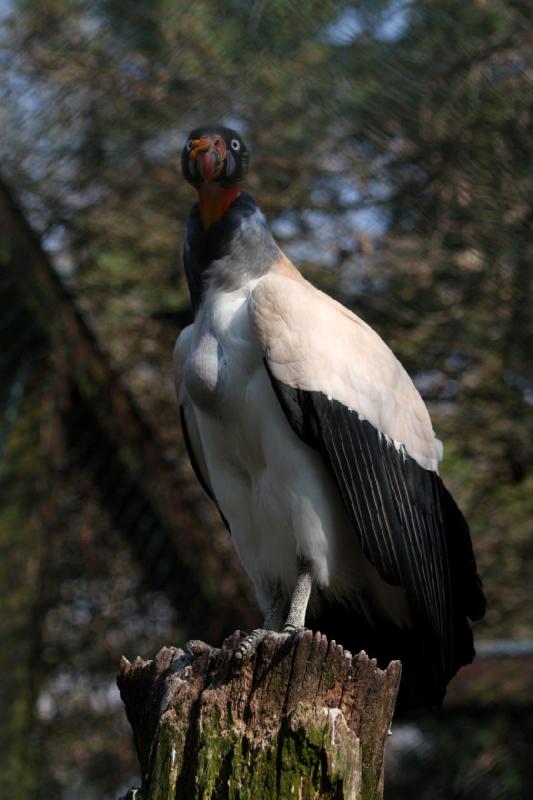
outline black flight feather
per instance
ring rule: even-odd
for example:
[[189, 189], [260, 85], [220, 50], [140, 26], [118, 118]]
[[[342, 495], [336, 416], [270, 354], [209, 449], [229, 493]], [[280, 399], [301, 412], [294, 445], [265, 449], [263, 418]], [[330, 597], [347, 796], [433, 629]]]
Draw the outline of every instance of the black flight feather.
[[422, 468], [402, 447], [398, 448], [370, 423], [337, 401], [326, 397], [323, 393], [295, 389], [277, 381], [269, 370], [271, 382], [291, 427], [309, 445], [319, 451], [338, 488], [364, 554], [375, 567], [383, 580], [405, 590], [413, 623], [411, 630], [400, 629], [379, 619], [354, 618], [354, 609], [342, 607], [323, 592], [318, 611], [307, 622], [352, 650], [364, 649], [384, 666], [392, 659], [402, 659], [403, 675], [398, 707], [438, 706], [442, 701], [447, 683], [459, 667], [472, 661], [474, 654], [472, 634], [466, 618], [477, 619], [484, 614], [485, 600], [474, 557], [467, 523], [436, 472]]

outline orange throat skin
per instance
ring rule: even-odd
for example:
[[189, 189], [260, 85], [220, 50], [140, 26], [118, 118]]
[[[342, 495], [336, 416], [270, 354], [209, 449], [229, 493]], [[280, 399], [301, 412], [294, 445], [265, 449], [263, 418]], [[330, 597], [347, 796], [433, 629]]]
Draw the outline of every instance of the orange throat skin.
[[223, 216], [240, 194], [241, 190], [237, 185], [226, 188], [217, 183], [213, 182], [201, 186], [198, 190], [200, 213], [204, 229], [206, 230]]

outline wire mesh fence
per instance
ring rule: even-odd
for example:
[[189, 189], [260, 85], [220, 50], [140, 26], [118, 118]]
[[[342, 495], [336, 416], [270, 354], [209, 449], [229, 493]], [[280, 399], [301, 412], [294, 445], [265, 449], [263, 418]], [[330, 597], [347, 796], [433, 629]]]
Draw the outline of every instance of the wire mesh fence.
[[[531, 638], [533, 450], [532, 352], [531, 29], [528, 2], [361, 2], [253, 3], [211, 1], [155, 3], [136, 9], [122, 1], [34, 3], [1, 3], [1, 171], [9, 186], [0, 186], [0, 697], [2, 702], [0, 796], [9, 798], [115, 798], [123, 786], [137, 784], [134, 753], [113, 681], [119, 656], [153, 656], [159, 646], [195, 636], [215, 643], [235, 627], [250, 628], [258, 620], [249, 584], [237, 565], [230, 540], [194, 482], [179, 434], [169, 360], [178, 329], [190, 319], [179, 256], [181, 228], [192, 199], [179, 182], [179, 149], [186, 132], [209, 116], [239, 126], [253, 150], [249, 189], [267, 214], [280, 243], [304, 270], [381, 332], [413, 375], [445, 443], [444, 476], [469, 517], [490, 604], [482, 637]], [[530, 656], [521, 654], [515, 670], [495, 670], [470, 687], [445, 722], [409, 722], [391, 745], [390, 796], [445, 798], [529, 797], [533, 779], [518, 731], [531, 732]]]
[[[193, 551], [209, 516], [177, 468], [160, 458], [153, 434], [140, 416], [133, 401], [107, 363], [89, 327], [59, 283], [17, 209], [4, 192], [2, 222], [3, 265], [0, 285], [2, 374], [2, 426], [1, 431], [2, 555], [1, 559], [4, 723], [1, 734], [6, 770], [1, 779], [8, 796], [87, 797], [116, 796], [122, 785], [135, 783], [136, 768], [130, 735], [113, 679], [121, 654], [151, 656], [167, 642], [182, 642], [194, 634], [218, 640], [248, 614], [236, 613], [238, 602], [246, 596], [246, 583], [237, 573], [225, 536], [211, 519], [211, 552]], [[152, 488], [145, 470], [152, 469]]]

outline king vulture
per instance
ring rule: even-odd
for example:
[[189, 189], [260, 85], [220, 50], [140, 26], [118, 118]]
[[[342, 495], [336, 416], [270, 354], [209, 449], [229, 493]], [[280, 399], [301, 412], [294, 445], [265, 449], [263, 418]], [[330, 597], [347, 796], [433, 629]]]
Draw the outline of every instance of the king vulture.
[[269, 630], [283, 635], [306, 627], [321, 631], [355, 653], [363, 649], [382, 665], [399, 658], [403, 665], [399, 708], [439, 707], [451, 676], [474, 657], [472, 632], [467, 622], [484, 616], [485, 602], [466, 520], [437, 474], [443, 446], [435, 436], [426, 406], [407, 373], [382, 339], [362, 319], [309, 283], [275, 243], [261, 209], [241, 187], [248, 165], [248, 151], [238, 132], [219, 125], [193, 129], [182, 152], [183, 176], [199, 193], [188, 220], [184, 250], [184, 263], [195, 321], [180, 333], [174, 352], [175, 376], [185, 443], [198, 479], [220, 511], [244, 567], [253, 582], [264, 617], [264, 626], [245, 638], [235, 656], [245, 660]]

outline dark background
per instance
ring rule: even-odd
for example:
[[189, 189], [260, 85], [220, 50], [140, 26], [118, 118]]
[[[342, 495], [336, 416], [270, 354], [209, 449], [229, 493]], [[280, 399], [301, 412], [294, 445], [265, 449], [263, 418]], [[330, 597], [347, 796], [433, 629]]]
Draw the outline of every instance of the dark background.
[[532, 609], [533, 415], [532, 289], [533, 45], [531, 4], [527, 1], [295, 2], [288, 0], [155, 0], [144, 5], [118, 0], [1, 0], [0, 5], [0, 404], [0, 720], [0, 795], [7, 800], [116, 798], [126, 786], [138, 784], [135, 758], [114, 680], [120, 655], [152, 657], [160, 646], [202, 637], [216, 644], [236, 627], [246, 628], [258, 621], [252, 594], [229, 542], [190, 473], [178, 425], [170, 371], [174, 338], [191, 317], [181, 262], [182, 227], [194, 194], [180, 177], [179, 155], [188, 131], [203, 122], [220, 121], [240, 129], [252, 153], [248, 188], [267, 214], [279, 243], [307, 275], [374, 326], [401, 359], [427, 402], [446, 453], [441, 473], [469, 520], [489, 603], [487, 618], [475, 628], [482, 658], [453, 683], [442, 714], [398, 722], [390, 739], [386, 797], [522, 799], [533, 795], [533, 771], [528, 746], [533, 734], [533, 613]]

